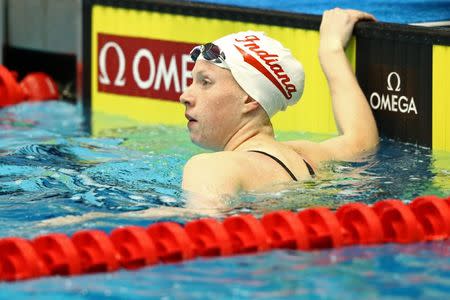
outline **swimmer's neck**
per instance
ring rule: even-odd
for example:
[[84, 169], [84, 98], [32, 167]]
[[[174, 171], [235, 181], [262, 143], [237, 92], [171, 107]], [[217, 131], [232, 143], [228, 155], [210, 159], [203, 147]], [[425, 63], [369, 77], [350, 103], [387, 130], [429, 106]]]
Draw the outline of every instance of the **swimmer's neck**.
[[255, 127], [249, 126], [244, 126], [239, 129], [228, 141], [225, 145], [223, 151], [243, 151], [250, 150], [263, 144], [274, 142], [274, 133], [273, 128], [271, 124], [267, 124], [267, 125]]

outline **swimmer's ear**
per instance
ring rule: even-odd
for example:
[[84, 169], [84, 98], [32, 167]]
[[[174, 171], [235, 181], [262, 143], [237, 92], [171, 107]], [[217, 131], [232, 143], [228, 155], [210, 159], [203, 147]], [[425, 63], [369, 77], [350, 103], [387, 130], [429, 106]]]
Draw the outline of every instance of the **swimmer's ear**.
[[260, 106], [260, 104], [255, 100], [248, 95], [246, 93], [245, 97], [244, 106], [244, 111], [242, 112], [247, 113], [253, 111], [259, 108]]

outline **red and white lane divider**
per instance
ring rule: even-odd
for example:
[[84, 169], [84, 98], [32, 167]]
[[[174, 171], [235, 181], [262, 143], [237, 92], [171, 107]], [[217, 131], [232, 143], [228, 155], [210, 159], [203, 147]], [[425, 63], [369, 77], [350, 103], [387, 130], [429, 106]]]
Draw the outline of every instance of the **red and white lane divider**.
[[436, 196], [423, 196], [415, 199], [408, 205], [397, 199], [382, 200], [370, 206], [360, 203], [345, 204], [334, 212], [324, 207], [308, 208], [297, 213], [283, 210], [271, 212], [258, 219], [249, 214], [232, 216], [220, 221], [208, 218], [192, 221], [183, 226], [173, 222], [164, 222], [152, 224], [146, 228], [137, 226], [127, 226], [114, 229], [110, 234], [97, 230], [84, 230], [77, 232], [70, 237], [61, 233], [47, 234], [31, 240], [15, 237], [0, 238], [0, 281], [14, 281], [56, 275], [66, 276], [98, 272], [112, 272], [120, 268], [133, 269], [156, 264], [178, 262], [200, 257], [224, 256], [254, 253], [276, 249], [288, 249], [309, 250], [340, 247], [344, 246], [389, 243], [411, 243], [446, 239], [450, 237], [450, 197], [443, 199]]

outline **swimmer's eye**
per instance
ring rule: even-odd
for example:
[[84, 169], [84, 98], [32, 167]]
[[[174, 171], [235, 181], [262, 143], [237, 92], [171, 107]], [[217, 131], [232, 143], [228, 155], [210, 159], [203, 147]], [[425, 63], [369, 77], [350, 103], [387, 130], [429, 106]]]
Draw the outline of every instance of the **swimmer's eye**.
[[212, 82], [208, 79], [202, 79], [201, 82], [202, 87], [203, 86], [207, 86], [211, 84]]

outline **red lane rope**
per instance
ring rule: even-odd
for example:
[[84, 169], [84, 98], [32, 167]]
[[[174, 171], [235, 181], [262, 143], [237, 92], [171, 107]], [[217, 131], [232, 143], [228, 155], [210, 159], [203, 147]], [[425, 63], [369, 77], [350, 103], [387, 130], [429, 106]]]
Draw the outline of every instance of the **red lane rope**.
[[25, 101], [41, 101], [51, 99], [55, 100], [60, 98], [58, 87], [54, 80], [48, 74], [41, 72], [35, 72], [27, 74], [20, 82], [16, 81], [18, 76], [17, 72], [11, 71], [4, 66], [0, 64], [0, 108], [21, 103]]
[[133, 269], [160, 263], [178, 262], [199, 257], [226, 256], [247, 253], [253, 253], [275, 249], [288, 249], [309, 250], [340, 247], [344, 246], [389, 243], [411, 243], [446, 239], [450, 237], [450, 196], [444, 199], [431, 195], [415, 198], [409, 205], [395, 199], [382, 200], [370, 206], [360, 203], [345, 204], [334, 212], [324, 207], [308, 208], [297, 213], [283, 210], [268, 213], [259, 220], [251, 215], [245, 214], [228, 217], [222, 222], [208, 218], [192, 221], [183, 226], [173, 222], [162, 222], [153, 224], [147, 227], [131, 226], [119, 227], [108, 234], [99, 230], [83, 230], [77, 232], [70, 237], [61, 233], [43, 235], [31, 240], [15, 237], [0, 238], [0, 281], [15, 281], [55, 275], [67, 276], [99, 272], [112, 272], [120, 268]]

